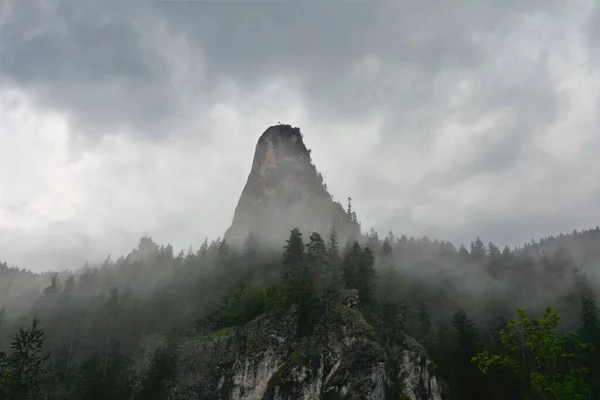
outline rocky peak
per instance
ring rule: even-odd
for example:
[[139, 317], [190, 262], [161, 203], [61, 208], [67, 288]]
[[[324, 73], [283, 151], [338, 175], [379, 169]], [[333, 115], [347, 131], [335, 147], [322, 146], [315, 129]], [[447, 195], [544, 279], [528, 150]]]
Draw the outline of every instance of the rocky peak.
[[132, 250], [132, 252], [125, 258], [130, 262], [134, 262], [139, 261], [145, 258], [149, 259], [156, 256], [159, 251], [159, 246], [149, 237], [142, 237], [139, 244], [137, 248]]
[[343, 208], [339, 203], [333, 201], [324, 184], [321, 176], [311, 161], [310, 152], [305, 145], [299, 128], [288, 125], [276, 125], [268, 128], [260, 137], [257, 143], [250, 173], [236, 208], [232, 224], [225, 234], [225, 239], [232, 244], [240, 245], [251, 232], [260, 239], [268, 243], [278, 244], [287, 238], [290, 229], [296, 227], [306, 234], [315, 231], [327, 236], [335, 226], [341, 242], [349, 238], [360, 235], [359, 225]]

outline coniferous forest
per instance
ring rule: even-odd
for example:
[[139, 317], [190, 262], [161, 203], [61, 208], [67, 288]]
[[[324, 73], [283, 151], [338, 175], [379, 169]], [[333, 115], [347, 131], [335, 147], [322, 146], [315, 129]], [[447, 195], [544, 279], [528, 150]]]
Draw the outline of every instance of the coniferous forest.
[[[298, 335], [308, 337], [327, 304], [342, 289], [358, 289], [360, 310], [380, 336], [410, 335], [422, 344], [432, 360], [446, 397], [453, 400], [552, 399], [571, 400], [600, 399], [600, 318], [597, 301], [600, 254], [600, 228], [533, 241], [515, 249], [501, 248], [476, 238], [468, 247], [431, 239], [397, 236], [391, 232], [383, 239], [373, 230], [358, 242], [339, 243], [334, 229], [326, 238], [315, 232], [307, 237], [294, 228], [281, 248], [267, 247], [251, 234], [242, 248], [233, 248], [225, 240], [205, 241], [197, 248], [176, 254], [170, 245], [160, 246], [146, 236], [130, 255], [113, 260], [109, 257], [102, 265], [88, 265], [74, 272], [60, 271], [40, 275], [1, 264], [0, 301], [4, 306], [0, 318], [0, 399], [167, 399], [175, 381], [179, 358], [178, 343], [187, 338], [238, 327], [261, 316], [283, 311], [295, 304], [299, 314]], [[161, 337], [161, 343], [147, 355], [149, 367], [139, 373], [139, 361], [148, 343]]]

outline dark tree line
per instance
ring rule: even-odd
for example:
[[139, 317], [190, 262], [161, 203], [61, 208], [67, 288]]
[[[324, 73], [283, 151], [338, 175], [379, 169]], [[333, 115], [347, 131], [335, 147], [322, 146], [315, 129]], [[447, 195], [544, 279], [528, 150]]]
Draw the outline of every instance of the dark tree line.
[[[224, 240], [204, 241], [198, 250], [175, 254], [171, 245], [159, 246], [146, 237], [130, 255], [71, 273], [65, 271], [38, 275], [1, 264], [0, 301], [7, 306], [0, 313], [0, 399], [163, 399], [175, 384], [178, 361], [177, 340], [241, 325], [269, 312], [293, 306], [299, 309], [298, 335], [310, 336], [316, 322], [343, 289], [358, 289], [361, 310], [383, 338], [411, 335], [424, 345], [436, 366], [437, 374], [445, 383], [449, 399], [600, 399], [600, 325], [593, 275], [600, 264], [600, 228], [551, 238], [510, 250], [476, 239], [468, 248], [434, 240], [397, 237], [392, 233], [381, 239], [374, 230], [359, 241], [340, 244], [334, 231], [326, 238], [315, 232], [306, 238], [294, 228], [282, 250], [267, 247], [251, 234], [241, 250], [231, 246]], [[138, 364], [146, 346], [156, 338], [167, 338], [153, 349], [141, 377]], [[45, 287], [35, 292], [29, 280], [45, 280]], [[17, 283], [27, 289], [17, 296]]]

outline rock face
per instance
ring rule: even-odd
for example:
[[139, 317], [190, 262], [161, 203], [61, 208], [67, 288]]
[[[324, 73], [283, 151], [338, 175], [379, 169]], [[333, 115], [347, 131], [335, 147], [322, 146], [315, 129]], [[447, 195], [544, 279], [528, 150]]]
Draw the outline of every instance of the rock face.
[[232, 329], [190, 339], [180, 345], [180, 366], [178, 383], [173, 393], [172, 399], [288, 400], [297, 399], [374, 399], [441, 400], [441, 390], [433, 371], [433, 366], [422, 347], [409, 336], [395, 341], [383, 341], [355, 307], [358, 301], [358, 292], [348, 290], [339, 304], [332, 305], [317, 325], [312, 336], [301, 338], [296, 334], [297, 320], [295, 309], [281, 314], [261, 317], [238, 329]]
[[130, 262], [134, 262], [139, 261], [145, 258], [150, 259], [156, 256], [159, 252], [159, 246], [155, 243], [148, 237], [142, 237], [138, 246], [135, 250], [134, 248], [131, 253], [127, 255], [126, 259]]
[[311, 161], [310, 154], [304, 143], [299, 128], [294, 128], [289, 125], [277, 125], [268, 128], [258, 140], [251, 170], [235, 211], [232, 225], [226, 232], [224, 237], [229, 243], [241, 245], [250, 233], [267, 243], [279, 244], [287, 238], [290, 230], [296, 227], [306, 234], [316, 231], [325, 236], [335, 227], [341, 242], [360, 235], [360, 228], [356, 220], [349, 215], [339, 203], [333, 201], [324, 184], [322, 178]]
[[[410, 337], [383, 338], [358, 309], [359, 299], [358, 290], [345, 290], [320, 313], [310, 336], [300, 336], [298, 332], [298, 313], [295, 307], [263, 315], [243, 326], [186, 338], [178, 343], [179, 358], [176, 382], [169, 399], [174, 400], [308, 400], [365, 399], [442, 400], [441, 390], [433, 371], [433, 365], [421, 345]], [[232, 225], [225, 234], [225, 239], [232, 244], [242, 244], [250, 233], [274, 244], [287, 238], [290, 229], [297, 227], [306, 234], [315, 231], [327, 235], [335, 227], [340, 242], [360, 236], [360, 228], [354, 216], [346, 212], [340, 204], [333, 201], [313, 164], [299, 130], [288, 125], [280, 125], [268, 128], [258, 140], [251, 172], [236, 209]], [[139, 370], [142, 374], [148, 364], [147, 357], [140, 364]]]

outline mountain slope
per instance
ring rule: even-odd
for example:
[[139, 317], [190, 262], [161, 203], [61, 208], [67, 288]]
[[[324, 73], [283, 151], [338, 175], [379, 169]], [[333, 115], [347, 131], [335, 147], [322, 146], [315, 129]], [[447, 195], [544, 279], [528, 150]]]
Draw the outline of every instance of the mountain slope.
[[324, 184], [321, 176], [311, 161], [310, 154], [304, 143], [300, 130], [289, 125], [276, 125], [268, 128], [258, 140], [250, 173], [234, 213], [233, 222], [224, 237], [229, 243], [241, 245], [250, 233], [267, 243], [280, 244], [282, 238], [286, 238], [290, 229], [297, 227], [304, 233], [318, 232], [327, 236], [335, 226], [341, 242], [360, 235], [360, 227], [356, 220], [344, 210], [341, 204], [333, 201]]

